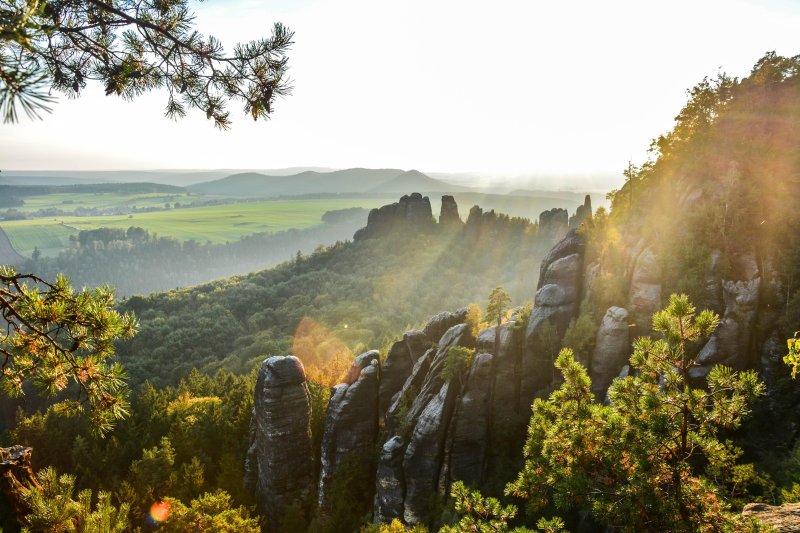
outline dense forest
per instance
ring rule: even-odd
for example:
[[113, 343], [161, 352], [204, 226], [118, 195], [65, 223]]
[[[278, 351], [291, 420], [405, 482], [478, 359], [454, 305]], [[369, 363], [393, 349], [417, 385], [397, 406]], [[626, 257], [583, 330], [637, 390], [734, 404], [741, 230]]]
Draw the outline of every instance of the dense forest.
[[[6, 405], [6, 417], [14, 415], [5, 443], [31, 446], [42, 490], [31, 495], [29, 525], [47, 531], [81, 513], [117, 522], [119, 532], [134, 527], [172, 530], [267, 531], [533, 531], [766, 531], [742, 512], [747, 503], [792, 504], [800, 501], [800, 447], [797, 442], [799, 386], [785, 362], [786, 344], [800, 325], [800, 218], [791, 200], [800, 196], [800, 59], [766, 54], [743, 80], [720, 75], [694, 86], [673, 130], [654, 140], [649, 162], [626, 169], [624, 187], [609, 194], [612, 208], [582, 215], [568, 234], [475, 207], [464, 224], [443, 213], [438, 225], [427, 216], [398, 223], [376, 209], [354, 240], [296, 256], [276, 268], [167, 293], [127, 298], [117, 309], [137, 315], [139, 332], [116, 346], [132, 389], [130, 412], [105, 438], [93, 434], [87, 415], [69, 416], [54, 407], [37, 413], [38, 400]], [[301, 500], [275, 511], [260, 480], [255, 493], [244, 486], [246, 456], [258, 449], [269, 418], [258, 418], [272, 370], [287, 361], [265, 357], [294, 354], [305, 368], [296, 389], [307, 408], [283, 414], [298, 419], [307, 416], [310, 484]], [[348, 410], [365, 413], [348, 401], [369, 383], [375, 388], [367, 454], [355, 461], [337, 446]], [[93, 249], [119, 248], [132, 255], [162, 240], [133, 229], [123, 233], [82, 233], [74, 251], [53, 261], [68, 266]], [[118, 255], [113, 265], [129, 264], [132, 256]], [[447, 330], [434, 332], [438, 320], [447, 322]]]

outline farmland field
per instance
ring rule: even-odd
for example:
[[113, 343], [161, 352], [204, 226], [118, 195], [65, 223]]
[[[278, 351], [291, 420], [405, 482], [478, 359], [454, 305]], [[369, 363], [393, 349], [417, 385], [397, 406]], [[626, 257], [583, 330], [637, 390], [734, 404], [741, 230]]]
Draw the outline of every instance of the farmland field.
[[69, 245], [69, 237], [79, 231], [104, 227], [126, 229], [131, 226], [141, 227], [160, 236], [169, 236], [183, 241], [194, 240], [201, 242], [211, 241], [216, 243], [234, 241], [243, 236], [259, 232], [275, 232], [293, 228], [300, 229], [321, 224], [321, 216], [327, 211], [357, 207], [372, 208], [388, 203], [385, 198], [349, 198], [281, 200], [252, 202], [165, 210], [114, 216], [75, 217], [71, 216], [8, 221], [0, 222], [15, 249], [23, 255], [29, 256], [36, 246], [46, 256], [55, 255]]
[[182, 203], [190, 203], [203, 197], [201, 195], [185, 193], [146, 193], [140, 194], [110, 193], [72, 193], [68, 192], [28, 196], [24, 197], [24, 205], [14, 208], [19, 211], [29, 213], [42, 209], [54, 208], [69, 212], [73, 211], [76, 207], [106, 209], [120, 208], [124, 207], [131, 208], [138, 208], [163, 207], [166, 203], [173, 204], [177, 202]]

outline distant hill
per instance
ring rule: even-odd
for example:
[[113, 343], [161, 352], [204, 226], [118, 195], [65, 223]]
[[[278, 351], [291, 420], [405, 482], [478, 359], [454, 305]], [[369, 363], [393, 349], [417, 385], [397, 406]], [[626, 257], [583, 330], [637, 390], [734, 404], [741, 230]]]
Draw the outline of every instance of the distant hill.
[[308, 171], [289, 176], [266, 175], [259, 173], [241, 173], [205, 183], [193, 185], [188, 188], [193, 191], [211, 195], [241, 197], [267, 197], [290, 196], [319, 193], [365, 193], [406, 173], [400, 169], [372, 169], [354, 168], [330, 172]]
[[63, 193], [82, 194], [114, 193], [119, 194], [140, 194], [159, 193], [174, 194], [187, 192], [184, 188], [170, 185], [144, 182], [120, 183], [84, 183], [61, 185], [10, 185], [0, 182], [0, 194], [12, 196], [34, 196]]
[[7, 185], [54, 185], [58, 186], [75, 184], [106, 183], [148, 182], [180, 186], [187, 186], [192, 184], [217, 180], [236, 173], [247, 172], [257, 172], [277, 176], [292, 175], [307, 171], [326, 172], [332, 169], [321, 167], [292, 167], [288, 168], [267, 170], [237, 169], [191, 170], [131, 170], [109, 171], [32, 171], [8, 170], [0, 173], [0, 184]]
[[367, 192], [379, 193], [408, 194], [414, 192], [426, 193], [439, 192], [454, 192], [469, 191], [468, 187], [454, 185], [432, 178], [416, 170], [410, 170], [372, 188]]

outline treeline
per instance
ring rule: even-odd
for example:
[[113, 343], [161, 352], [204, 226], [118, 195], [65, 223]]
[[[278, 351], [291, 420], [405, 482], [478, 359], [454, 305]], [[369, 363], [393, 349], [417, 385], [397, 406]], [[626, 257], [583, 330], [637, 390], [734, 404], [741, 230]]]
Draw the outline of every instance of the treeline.
[[59, 272], [67, 275], [75, 286], [93, 286], [108, 284], [116, 288], [119, 296], [148, 294], [203, 283], [211, 280], [268, 268], [294, 257], [298, 252], [309, 253], [320, 245], [347, 239], [366, 221], [366, 209], [354, 208], [324, 213], [322, 225], [302, 230], [295, 229], [273, 233], [259, 233], [243, 237], [238, 241], [223, 244], [201, 243], [192, 240], [183, 242], [171, 237], [160, 237], [141, 228], [131, 227], [127, 230], [104, 228], [82, 231], [76, 236], [71, 236], [71, 247], [54, 258], [45, 258], [37, 254], [19, 269], [36, 272], [45, 279], [54, 279]]

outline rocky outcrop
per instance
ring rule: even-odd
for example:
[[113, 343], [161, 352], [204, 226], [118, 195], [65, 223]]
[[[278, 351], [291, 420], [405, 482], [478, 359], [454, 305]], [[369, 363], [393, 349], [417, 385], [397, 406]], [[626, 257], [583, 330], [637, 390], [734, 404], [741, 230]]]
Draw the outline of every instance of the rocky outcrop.
[[778, 506], [772, 506], [761, 503], [746, 504], [741, 514], [746, 517], [753, 517], [770, 526], [778, 533], [795, 533], [800, 531], [800, 503], [791, 503]]
[[24, 517], [32, 512], [29, 502], [24, 497], [25, 491], [32, 489], [42, 489], [32, 469], [30, 459], [33, 449], [17, 445], [6, 448], [0, 448], [0, 491], [20, 524], [29, 526]]
[[569, 215], [567, 210], [560, 208], [555, 208], [542, 212], [539, 217], [539, 233], [552, 242], [556, 242], [562, 239], [566, 234], [569, 228]]
[[585, 197], [584, 204], [577, 207], [576, 212], [573, 216], [569, 218], [569, 229], [577, 229], [584, 221], [592, 219], [592, 210], [591, 197], [587, 194]]
[[[428, 519], [429, 506], [436, 498], [439, 477], [445, 453], [446, 435], [460, 390], [460, 380], [445, 381], [442, 372], [450, 348], [454, 346], [474, 346], [474, 340], [468, 326], [462, 323], [450, 327], [441, 337], [435, 350], [430, 350], [417, 361], [412, 372], [386, 415], [389, 434], [380, 454], [376, 483], [375, 516], [383, 521], [401, 517], [412, 524], [424, 522]], [[437, 315], [424, 329], [434, 334], [442, 324], [462, 313], [456, 312], [448, 318], [446, 314]], [[400, 469], [399, 457], [402, 453], [402, 465]], [[402, 505], [398, 505], [398, 500], [402, 495]]]
[[551, 382], [553, 375], [552, 368], [557, 346], [570, 321], [577, 313], [581, 292], [581, 283], [583, 275], [583, 254], [585, 246], [584, 237], [571, 229], [568, 234], [554, 247], [542, 262], [539, 286], [535, 297], [533, 311], [526, 327], [525, 340], [526, 349], [523, 361], [522, 378], [522, 402], [529, 405], [536, 393]]
[[423, 332], [429, 342], [434, 344], [438, 343], [444, 334], [454, 326], [459, 324], [463, 324], [469, 311], [468, 307], [463, 307], [453, 312], [443, 312], [432, 317], [423, 329]]
[[633, 266], [628, 294], [628, 307], [634, 322], [636, 335], [648, 335], [651, 331], [651, 315], [662, 307], [662, 300], [661, 270], [656, 253], [649, 247], [643, 250], [636, 256]]
[[367, 226], [357, 231], [354, 236], [355, 241], [384, 236], [396, 231], [414, 233], [430, 231], [434, 226], [434, 222], [429, 197], [424, 197], [419, 193], [413, 193], [409, 195], [404, 195], [399, 202], [382, 206], [371, 210], [368, 216]]
[[620, 369], [626, 365], [630, 355], [631, 343], [628, 320], [629, 313], [626, 309], [618, 307], [612, 307], [607, 310], [597, 333], [595, 347], [590, 364], [591, 372], [592, 391], [597, 399], [602, 400], [605, 396], [606, 391], [613, 380], [619, 375]]
[[265, 360], [260, 367], [255, 389], [251, 444], [247, 457], [246, 475], [255, 481], [255, 499], [259, 512], [265, 519], [266, 531], [275, 531], [288, 505], [306, 501], [314, 489], [310, 420], [311, 412], [305, 374], [301, 361], [294, 356], [274, 356]]
[[451, 444], [449, 452], [448, 479], [463, 480], [468, 486], [477, 486], [483, 479], [487, 446], [489, 442], [489, 429], [493, 375], [493, 355], [489, 353], [478, 353], [475, 357], [467, 377], [465, 389], [457, 404], [451, 435]]
[[410, 374], [416, 362], [425, 352], [430, 343], [427, 336], [423, 331], [412, 330], [405, 333], [402, 339], [393, 343], [388, 352], [381, 370], [381, 378], [379, 388], [379, 412], [381, 416], [387, 411]]
[[380, 372], [379, 351], [370, 351], [356, 357], [349, 373], [350, 381], [333, 386], [326, 412], [320, 458], [321, 463], [319, 484], [318, 503], [320, 509], [324, 514], [330, 506], [330, 494], [333, 480], [339, 467], [347, 461], [353, 461], [361, 464], [362, 468], [372, 471], [373, 465], [369, 459], [373, 453], [378, 435], [378, 396]]
[[439, 224], [445, 227], [460, 227], [464, 224], [459, 215], [457, 203], [452, 195], [443, 195], [441, 199], [441, 207], [439, 219]]
[[725, 312], [718, 327], [695, 359], [699, 365], [690, 369], [690, 376], [694, 379], [703, 379], [715, 365], [720, 364], [739, 370], [745, 369], [749, 365], [748, 356], [750, 352], [754, 325], [758, 307], [761, 278], [757, 278], [747, 281], [723, 281], [723, 293]]

